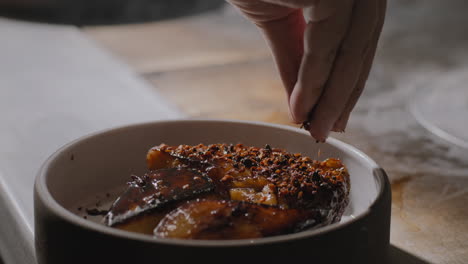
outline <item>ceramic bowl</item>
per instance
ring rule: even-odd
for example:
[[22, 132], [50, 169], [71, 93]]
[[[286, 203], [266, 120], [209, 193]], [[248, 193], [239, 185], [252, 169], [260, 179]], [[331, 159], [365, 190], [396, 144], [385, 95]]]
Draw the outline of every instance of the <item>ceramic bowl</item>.
[[[61, 148], [46, 161], [37, 176], [35, 186], [35, 241], [38, 264], [89, 263], [251, 263], [257, 261], [276, 263], [309, 260], [308, 263], [381, 263], [385, 261], [389, 240], [391, 196], [389, 183], [385, 172], [373, 160], [352, 146], [331, 138], [325, 144], [317, 143], [304, 131], [292, 127], [262, 123], [221, 120], [173, 120], [125, 126], [85, 136]], [[259, 147], [268, 144], [295, 153], [299, 152], [314, 159], [339, 158], [348, 168], [351, 178], [350, 203], [341, 222], [315, 229], [296, 233], [257, 239], [208, 241], [198, 240], [162, 239], [107, 227], [100, 222], [100, 217], [86, 217], [84, 210], [90, 207], [108, 207], [124, 188], [131, 174], [141, 174], [146, 170], [145, 155], [150, 148], [161, 143], [172, 145], [184, 144], [237, 143]]]

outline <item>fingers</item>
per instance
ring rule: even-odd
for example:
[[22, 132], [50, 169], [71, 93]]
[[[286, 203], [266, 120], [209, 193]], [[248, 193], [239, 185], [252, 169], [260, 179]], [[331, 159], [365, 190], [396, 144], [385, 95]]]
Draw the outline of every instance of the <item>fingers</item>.
[[236, 7], [248, 18], [254, 23], [260, 26], [265, 22], [280, 20], [287, 16], [291, 13], [297, 9], [277, 5], [257, 0], [229, 0], [227, 1]]
[[313, 5], [315, 5], [319, 3], [328, 1], [330, 0], [262, 0], [262, 1], [278, 5], [285, 6], [293, 8], [302, 8], [309, 7]]
[[310, 15], [309, 20], [315, 22], [323, 20], [331, 16], [337, 7], [341, 5], [342, 0], [261, 0], [261, 1], [273, 4], [280, 6], [291, 7], [289, 8], [301, 9], [308, 8], [311, 10], [309, 11]]
[[374, 30], [373, 35], [371, 41], [371, 46], [365, 57], [364, 63], [362, 68], [361, 73], [356, 86], [351, 94], [345, 107], [342, 113], [338, 119], [333, 126], [332, 131], [340, 132], [344, 131], [346, 127], [351, 113], [363, 91], [371, 69], [374, 58], [380, 34], [384, 23], [386, 10], [386, 0], [379, 0], [377, 4], [378, 4], [378, 19], [376, 28]]
[[[311, 136], [324, 142], [330, 130], [339, 131], [344, 130], [350, 113], [363, 90], [372, 62], [383, 21], [383, 14], [378, 15], [378, 3], [384, 3], [384, 0], [263, 0], [259, 1], [247, 0], [228, 0], [241, 9], [246, 16], [259, 26], [272, 50], [277, 66], [288, 95], [291, 116], [295, 122], [300, 123], [308, 120]], [[306, 26], [301, 8], [307, 7], [311, 20]]]
[[297, 80], [297, 76], [303, 53], [303, 42], [304, 30], [306, 25], [301, 9], [296, 9], [260, 1], [244, 0], [230, 0], [230, 2], [237, 7], [253, 22], [260, 28], [271, 50], [281, 78], [287, 93], [287, 99], [289, 103], [289, 97]]
[[310, 123], [310, 132], [313, 137], [318, 140], [323, 141], [328, 137], [329, 132], [342, 113], [359, 78], [365, 55], [370, 46], [372, 35], [376, 26], [377, 20], [377, 6], [375, 0], [356, 0], [354, 4], [350, 27], [344, 39], [341, 44], [334, 62], [333, 68], [320, 99], [311, 114]]
[[297, 81], [298, 73], [303, 54], [304, 36], [304, 32], [306, 24], [301, 10], [297, 9], [284, 18], [277, 20], [265, 22], [259, 25], [271, 50], [281, 78], [287, 94], [287, 98], [288, 102], [294, 86]]
[[[290, 102], [290, 110], [293, 121], [297, 123], [301, 123], [309, 119], [309, 114], [321, 96], [325, 84], [329, 77], [336, 54], [345, 35], [348, 29], [352, 11], [352, 0], [342, 0], [340, 4], [333, 16], [322, 21], [308, 23], [305, 33], [304, 55], [298, 75], [298, 80], [291, 95]], [[317, 9], [313, 9], [314, 13], [316, 15]]]
[[325, 1], [317, 1], [317, 3], [311, 6], [307, 7], [307, 11], [306, 13], [308, 21], [314, 22], [318, 22], [326, 19], [330, 17], [338, 10], [336, 9], [347, 8], [347, 5], [345, 1], [343, 7], [342, 4], [343, 4], [342, 0], [327, 0]]

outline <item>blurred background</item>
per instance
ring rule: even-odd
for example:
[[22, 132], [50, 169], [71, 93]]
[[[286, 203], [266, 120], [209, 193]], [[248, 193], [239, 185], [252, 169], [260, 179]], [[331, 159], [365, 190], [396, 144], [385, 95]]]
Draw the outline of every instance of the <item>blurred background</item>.
[[1, 0], [0, 5], [1, 15], [23, 19], [54, 23], [79, 25], [112, 24], [133, 23], [158, 20], [177, 17], [194, 14], [217, 8], [224, 4], [224, 1], [218, 0], [193, 0], [189, 1], [181, 0], [101, 0], [96, 1], [90, 0]]
[[[468, 110], [468, 0], [389, 0], [386, 20], [373, 68], [365, 91], [353, 113], [346, 133], [331, 135], [359, 148], [371, 156], [387, 171], [392, 182], [393, 197], [391, 242], [395, 246], [417, 258], [405, 263], [468, 263], [468, 211], [466, 207], [468, 197]], [[132, 73], [149, 85], [151, 93], [179, 109], [185, 116], [207, 118], [226, 118], [269, 122], [290, 125], [284, 92], [268, 49], [257, 29], [233, 8], [222, 0], [100, 0], [0, 0], [0, 47], [7, 41], [1, 31], [1, 23], [22, 20], [55, 27], [78, 28], [79, 32], [102, 51], [128, 66]], [[107, 72], [105, 68], [101, 68], [96, 74]]]

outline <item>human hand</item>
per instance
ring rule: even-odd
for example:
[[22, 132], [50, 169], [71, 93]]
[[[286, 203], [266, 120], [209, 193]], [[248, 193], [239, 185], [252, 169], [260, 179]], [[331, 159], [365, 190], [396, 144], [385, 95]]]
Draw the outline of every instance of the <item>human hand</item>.
[[[344, 132], [350, 115], [363, 90], [371, 68], [377, 44], [384, 21], [386, 5], [386, 0], [227, 0], [237, 7], [252, 21], [261, 29], [272, 51], [279, 72], [287, 93], [291, 118], [296, 123], [303, 123], [312, 136], [318, 141], [325, 141], [330, 131]], [[307, 23], [304, 16], [308, 17]]]

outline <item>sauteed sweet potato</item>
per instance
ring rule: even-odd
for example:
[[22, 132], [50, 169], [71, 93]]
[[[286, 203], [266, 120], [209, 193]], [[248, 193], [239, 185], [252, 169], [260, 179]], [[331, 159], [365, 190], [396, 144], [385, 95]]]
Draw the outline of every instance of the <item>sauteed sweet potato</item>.
[[163, 144], [150, 149], [147, 155], [148, 172], [142, 176], [133, 176], [126, 191], [115, 201], [104, 220], [107, 225], [126, 230], [153, 235], [159, 237], [193, 239], [233, 239], [256, 238], [295, 232], [325, 225], [339, 221], [348, 203], [350, 186], [349, 175], [344, 165], [337, 159], [330, 158], [320, 162], [301, 155], [289, 153], [282, 149], [273, 148], [268, 145], [262, 148], [223, 144], [189, 146], [189, 145], [170, 146]]

